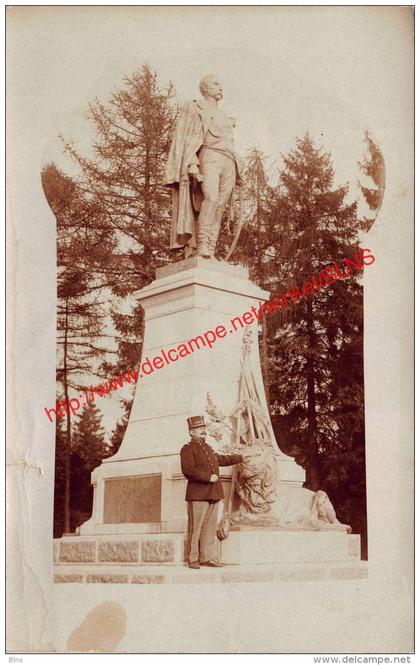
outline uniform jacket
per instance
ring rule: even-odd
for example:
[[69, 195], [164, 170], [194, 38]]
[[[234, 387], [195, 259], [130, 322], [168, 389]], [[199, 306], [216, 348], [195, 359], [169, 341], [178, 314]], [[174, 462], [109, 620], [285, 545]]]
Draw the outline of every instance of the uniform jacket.
[[[188, 170], [191, 165], [200, 165], [197, 154], [204, 142], [205, 137], [212, 122], [212, 108], [203, 100], [193, 100], [182, 107], [178, 117], [174, 134], [165, 170], [164, 184], [173, 188], [172, 217], [170, 244], [171, 249], [183, 247], [192, 239], [192, 246], [196, 247], [195, 228], [195, 220], [198, 216], [201, 194], [201, 186], [197, 187], [198, 192], [192, 192]], [[240, 166], [237, 162], [237, 171], [238, 183], [240, 180]], [[232, 219], [233, 209], [233, 198], [229, 207]]]
[[243, 456], [239, 455], [223, 455], [215, 453], [211, 447], [206, 443], [193, 443], [191, 442], [183, 446], [180, 453], [182, 471], [187, 480], [186, 500], [217, 501], [224, 498], [223, 488], [220, 479], [217, 482], [211, 483], [210, 478], [213, 473], [219, 475], [219, 466], [229, 466], [241, 462]]

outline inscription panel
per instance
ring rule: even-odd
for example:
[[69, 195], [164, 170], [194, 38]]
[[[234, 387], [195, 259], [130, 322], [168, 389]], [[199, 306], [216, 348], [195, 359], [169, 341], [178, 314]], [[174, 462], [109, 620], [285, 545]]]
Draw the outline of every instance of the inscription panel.
[[156, 522], [161, 521], [161, 492], [162, 478], [161, 473], [141, 476], [105, 479], [104, 498], [104, 524]]

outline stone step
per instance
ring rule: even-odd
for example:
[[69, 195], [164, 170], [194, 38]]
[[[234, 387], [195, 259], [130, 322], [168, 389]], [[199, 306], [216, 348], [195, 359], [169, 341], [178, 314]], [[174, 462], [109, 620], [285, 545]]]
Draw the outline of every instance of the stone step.
[[227, 565], [223, 568], [215, 568], [202, 567], [198, 570], [189, 569], [186, 564], [177, 566], [159, 565], [152, 566], [140, 565], [84, 565], [58, 564], [54, 566], [54, 583], [61, 583], [132, 584], [138, 584], [241, 583], [307, 582], [312, 581], [341, 580], [360, 579], [368, 577], [367, 562], [355, 561], [333, 563], [329, 562], [285, 564], [243, 565]]
[[[220, 553], [222, 560], [230, 564], [252, 564], [330, 562], [337, 562], [355, 559], [360, 559], [360, 536], [339, 531], [292, 531], [232, 530], [226, 540], [222, 541]], [[54, 541], [54, 563], [67, 564], [104, 564], [179, 565], [185, 561], [186, 539], [183, 533], [143, 534], [133, 534], [126, 535], [65, 536]]]
[[235, 531], [231, 530], [227, 539], [222, 541], [221, 548], [221, 556], [223, 561], [231, 563], [246, 564], [291, 563], [330, 562], [346, 561], [353, 558], [360, 559], [360, 536], [355, 534], [348, 534], [342, 531], [311, 531], [247, 530]]

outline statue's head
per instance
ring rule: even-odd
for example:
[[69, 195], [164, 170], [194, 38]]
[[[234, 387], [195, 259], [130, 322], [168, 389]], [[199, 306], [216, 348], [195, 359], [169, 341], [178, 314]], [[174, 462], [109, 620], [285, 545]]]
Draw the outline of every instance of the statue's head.
[[201, 78], [199, 85], [199, 89], [204, 98], [208, 97], [213, 98], [217, 101], [221, 100], [223, 97], [223, 87], [217, 75], [215, 74], [208, 74]]

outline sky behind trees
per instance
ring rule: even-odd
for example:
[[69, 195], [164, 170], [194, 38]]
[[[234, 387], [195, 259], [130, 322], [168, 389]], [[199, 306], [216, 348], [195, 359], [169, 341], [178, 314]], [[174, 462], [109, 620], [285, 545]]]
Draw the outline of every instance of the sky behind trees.
[[[73, 138], [85, 155], [90, 150], [94, 136], [85, 116], [88, 105], [96, 95], [104, 101], [121, 86], [122, 79], [146, 62], [156, 70], [162, 84], [172, 81], [181, 101], [198, 95], [197, 82], [206, 71], [217, 71], [225, 87], [225, 104], [237, 118], [236, 141], [238, 151], [244, 153], [251, 145], [278, 159], [280, 153], [287, 153], [296, 138], [309, 130], [317, 142], [332, 153], [338, 181], [356, 181], [357, 161], [361, 158], [363, 133], [368, 128], [382, 142], [381, 130], [386, 113], [385, 100], [382, 94], [386, 75], [376, 41], [380, 35], [368, 25], [372, 17], [378, 25], [378, 11], [373, 8], [347, 7], [303, 8], [168, 8], [71, 8], [45, 9], [45, 25], [48, 35], [39, 35], [38, 52], [31, 50], [34, 70], [41, 70], [46, 57], [51, 61], [48, 77], [26, 82], [29, 87], [36, 85], [41, 95], [47, 97], [52, 108], [54, 121], [49, 127], [51, 140], [44, 150], [45, 162], [54, 161], [67, 172], [72, 166], [63, 156], [57, 134], [61, 132], [68, 138]], [[395, 30], [395, 13], [392, 18], [385, 11], [381, 20], [381, 43], [386, 37], [387, 31]], [[347, 39], [350, 21], [352, 25], [352, 40]], [[395, 40], [390, 39], [389, 48], [393, 50]], [[398, 72], [389, 72], [390, 76], [398, 77]], [[23, 58], [26, 50], [22, 42]]]

